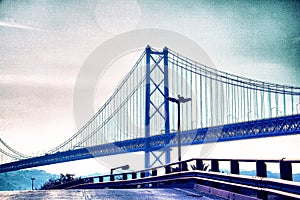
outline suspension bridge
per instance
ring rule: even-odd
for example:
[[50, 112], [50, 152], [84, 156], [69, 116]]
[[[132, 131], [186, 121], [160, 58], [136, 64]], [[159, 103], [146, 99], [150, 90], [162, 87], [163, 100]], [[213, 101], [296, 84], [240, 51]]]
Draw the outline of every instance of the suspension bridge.
[[166, 48], [160, 51], [147, 46], [131, 70], [123, 79], [109, 99], [90, 119], [86, 124], [71, 137], [56, 147], [43, 154], [34, 156], [26, 155], [16, 150], [0, 138], [0, 153], [1, 158], [0, 173], [22, 169], [89, 158], [113, 155], [141, 151], [145, 153], [145, 169], [170, 163], [170, 150], [178, 146], [177, 127], [177, 106], [168, 101], [168, 97], [175, 97], [179, 94], [192, 100], [181, 106], [181, 145], [186, 146], [207, 143], [266, 137], [300, 134], [300, 87], [275, 84], [233, 75], [199, 63], [181, 55], [170, 49]]

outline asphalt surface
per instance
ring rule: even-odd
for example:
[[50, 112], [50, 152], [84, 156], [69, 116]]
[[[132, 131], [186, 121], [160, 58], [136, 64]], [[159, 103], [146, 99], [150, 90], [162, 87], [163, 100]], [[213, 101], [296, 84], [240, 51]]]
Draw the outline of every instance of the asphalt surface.
[[172, 200], [199, 199], [204, 200], [219, 199], [223, 199], [209, 195], [203, 194], [194, 190], [190, 189], [182, 188], [170, 188], [166, 189], [89, 189], [83, 190], [79, 189], [73, 190], [62, 190], [40, 191], [22, 191], [0, 192], [0, 200], [21, 199], [28, 199], [32, 200], [39, 199], [51, 199], [55, 200], [59, 199], [62, 200], [66, 199], [83, 200], [93, 200], [97, 199], [110, 200], [120, 200], [118, 199], [127, 200]]

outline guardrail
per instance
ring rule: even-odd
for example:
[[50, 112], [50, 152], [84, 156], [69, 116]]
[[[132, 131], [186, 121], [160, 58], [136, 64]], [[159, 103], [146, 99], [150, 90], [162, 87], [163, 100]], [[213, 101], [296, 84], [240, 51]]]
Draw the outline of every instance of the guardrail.
[[[244, 193], [239, 191], [246, 190], [247, 196], [249, 193], [254, 193], [260, 198], [265, 198], [269, 193], [277, 196], [293, 198], [295, 197], [300, 198], [300, 182], [292, 182], [292, 163], [300, 163], [300, 160], [271, 160], [235, 159], [212, 159], [204, 158], [202, 159], [192, 159], [143, 170], [132, 172], [128, 172], [116, 174], [111, 174], [85, 178], [52, 187], [51, 189], [66, 189], [89, 188], [132, 188], [155, 187], [169, 187], [178, 184], [182, 185], [188, 183], [207, 185], [212, 187], [221, 188], [231, 191], [242, 193]], [[256, 163], [256, 175], [255, 177], [240, 175], [239, 164], [243, 162], [252, 162]], [[267, 170], [266, 163], [278, 163], [280, 170], [280, 179], [271, 178], [267, 178]], [[230, 170], [231, 174], [220, 173], [219, 164], [221, 162], [230, 162]], [[203, 163], [209, 162], [210, 170], [208, 171], [208, 166]]]

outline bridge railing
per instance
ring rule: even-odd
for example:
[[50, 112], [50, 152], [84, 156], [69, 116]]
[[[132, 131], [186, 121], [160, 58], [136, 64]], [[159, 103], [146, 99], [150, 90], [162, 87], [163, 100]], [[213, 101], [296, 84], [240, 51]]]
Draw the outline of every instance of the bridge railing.
[[[187, 171], [194, 170], [209, 171], [216, 172], [220, 172], [219, 162], [229, 162], [230, 166], [230, 174], [235, 174], [240, 175], [240, 163], [255, 163], [256, 167], [256, 177], [267, 177], [267, 163], [277, 163], [279, 167], [280, 171], [280, 179], [291, 181], [293, 181], [293, 175], [292, 164], [300, 163], [300, 160], [276, 159], [226, 159], [204, 158], [194, 158], [190, 159], [184, 161], [176, 162], [169, 164], [149, 169], [139, 170], [141, 171], [131, 172], [137, 174], [132, 176], [136, 178], [139, 174], [141, 178], [150, 175], [155, 177], [160, 169], [164, 170], [164, 174], [170, 174], [168, 173]], [[124, 175], [124, 173], [119, 174], [109, 175], [111, 176], [117, 176]], [[208, 161], [210, 163], [207, 165], [205, 165], [204, 161]], [[114, 180], [112, 177], [110, 180]]]
[[[263, 178], [267, 178], [267, 163], [274, 163], [278, 164], [280, 171], [280, 179], [283, 181], [287, 181], [293, 184], [293, 177], [292, 164], [300, 163], [300, 160], [289, 160], [283, 159], [279, 160], [273, 159], [226, 159], [204, 158], [194, 158], [179, 162], [175, 162], [169, 164], [142, 170], [131, 172], [126, 172], [90, 177], [83, 178], [66, 183], [65, 184], [57, 185], [48, 189], [65, 189], [87, 184], [106, 183], [120, 183], [120, 185], [125, 184], [121, 181], [140, 180], [145, 178], [154, 177], [162, 177], [178, 173], [186, 172], [199, 171], [203, 171], [202, 177], [210, 177], [212, 174], [205, 174], [206, 172], [210, 173], [225, 174], [220, 179], [226, 179], [227, 174], [221, 173], [216, 173], [220, 171], [219, 162], [229, 162], [230, 166], [230, 172], [229, 176], [239, 177], [240, 173], [240, 163], [255, 163], [256, 169], [256, 177], [253, 178], [262, 180]], [[156, 186], [158, 183], [152, 183], [151, 186]], [[214, 175], [219, 179], [218, 175]], [[249, 179], [244, 182], [249, 182]], [[139, 186], [143, 187], [143, 184]], [[300, 188], [300, 183], [298, 187]]]

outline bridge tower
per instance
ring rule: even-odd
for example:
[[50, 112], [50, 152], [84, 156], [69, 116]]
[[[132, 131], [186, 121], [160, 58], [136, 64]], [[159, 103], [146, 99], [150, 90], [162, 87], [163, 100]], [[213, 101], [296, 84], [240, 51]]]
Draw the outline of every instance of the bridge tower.
[[[164, 123], [161, 132], [165, 134], [169, 134], [170, 132], [169, 107], [169, 103], [167, 99], [169, 95], [168, 74], [168, 49], [165, 47], [162, 52], [155, 51], [148, 45], [146, 48], [146, 78], [145, 101], [145, 138], [149, 138], [154, 131], [153, 125], [159, 121]], [[147, 141], [145, 155], [145, 168], [153, 167], [157, 163], [164, 164], [161, 160], [162, 157], [165, 156], [165, 163], [170, 163], [170, 148], [166, 143], [164, 148], [159, 151], [152, 151], [150, 143], [148, 139]]]

